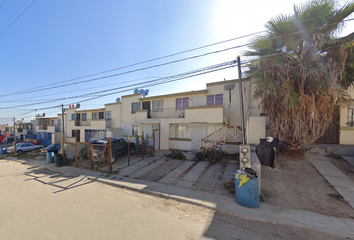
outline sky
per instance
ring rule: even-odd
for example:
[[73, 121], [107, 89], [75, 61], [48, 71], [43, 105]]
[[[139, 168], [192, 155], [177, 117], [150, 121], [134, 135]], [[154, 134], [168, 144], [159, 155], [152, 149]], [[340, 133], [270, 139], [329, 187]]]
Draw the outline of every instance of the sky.
[[[243, 53], [249, 49], [245, 45], [250, 43], [254, 36], [244, 37], [250, 34], [264, 31], [266, 22], [277, 15], [291, 13], [294, 5], [306, 1], [281, 0], [259, 0], [247, 1], [225, 0], [131, 0], [127, 1], [119, 0], [24, 0], [18, 1], [0, 0], [0, 124], [7, 123], [12, 126], [13, 116], [18, 120], [30, 121], [37, 114], [45, 113], [46, 117], [56, 117], [61, 111], [61, 103], [66, 109], [71, 104], [81, 103], [80, 109], [103, 108], [105, 103], [112, 103], [122, 96], [132, 94], [135, 89], [148, 89], [151, 96], [205, 89], [206, 83], [238, 78], [237, 68], [226, 65], [226, 69], [215, 71], [219, 68], [205, 72], [201, 69], [232, 61], [241, 56], [241, 62], [247, 60]], [[354, 21], [349, 21], [341, 35], [345, 35], [354, 30]], [[175, 76], [187, 73], [198, 76], [181, 79]], [[230, 41], [205, 47], [212, 44], [226, 41]]]

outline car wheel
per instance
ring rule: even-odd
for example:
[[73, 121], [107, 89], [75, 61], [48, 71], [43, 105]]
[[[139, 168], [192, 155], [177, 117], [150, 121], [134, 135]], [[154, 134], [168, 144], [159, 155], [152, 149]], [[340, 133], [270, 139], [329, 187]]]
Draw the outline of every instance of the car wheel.
[[16, 151], [19, 153], [20, 153], [24, 152], [21, 150]]

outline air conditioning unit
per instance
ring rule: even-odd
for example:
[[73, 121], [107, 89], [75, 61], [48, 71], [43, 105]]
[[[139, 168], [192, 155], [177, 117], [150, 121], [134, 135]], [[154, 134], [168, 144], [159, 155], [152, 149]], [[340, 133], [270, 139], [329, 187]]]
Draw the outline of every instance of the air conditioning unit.
[[251, 160], [250, 155], [251, 157], [251, 152], [250, 145], [241, 144], [240, 147], [239, 152], [240, 156], [239, 160], [240, 164], [240, 169], [245, 168], [251, 168]]

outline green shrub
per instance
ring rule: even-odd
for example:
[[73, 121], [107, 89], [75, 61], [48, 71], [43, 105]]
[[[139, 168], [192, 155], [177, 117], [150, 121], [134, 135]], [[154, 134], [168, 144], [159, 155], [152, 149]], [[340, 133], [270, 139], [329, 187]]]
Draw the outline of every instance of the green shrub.
[[204, 149], [195, 154], [195, 158], [199, 161], [207, 160], [208, 161], [213, 163], [218, 162], [222, 160], [223, 155], [225, 155], [225, 152], [221, 150], [217, 150], [213, 149], [208, 151]]
[[[136, 149], [136, 153], [140, 155], [142, 155], [143, 153], [142, 139], [137, 136], [136, 139], [135, 143]], [[144, 142], [144, 154], [147, 154], [149, 153], [149, 149], [148, 147], [149, 141], [149, 137], [147, 133], [143, 140]]]
[[186, 159], [186, 157], [183, 153], [178, 150], [172, 150], [167, 156], [168, 158], [175, 159]]

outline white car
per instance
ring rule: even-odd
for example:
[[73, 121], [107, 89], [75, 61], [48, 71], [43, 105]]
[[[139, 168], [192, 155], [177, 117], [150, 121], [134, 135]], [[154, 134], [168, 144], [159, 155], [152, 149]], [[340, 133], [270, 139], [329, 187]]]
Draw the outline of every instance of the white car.
[[[16, 152], [22, 152], [31, 151], [35, 149], [38, 149], [44, 146], [40, 145], [35, 145], [31, 143], [17, 143], [16, 146]], [[6, 147], [6, 152], [8, 153], [12, 153], [14, 152], [14, 148], [12, 147], [8, 147], [7, 149]]]

